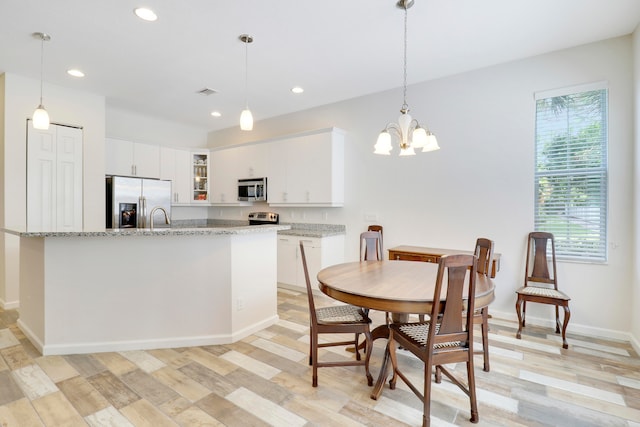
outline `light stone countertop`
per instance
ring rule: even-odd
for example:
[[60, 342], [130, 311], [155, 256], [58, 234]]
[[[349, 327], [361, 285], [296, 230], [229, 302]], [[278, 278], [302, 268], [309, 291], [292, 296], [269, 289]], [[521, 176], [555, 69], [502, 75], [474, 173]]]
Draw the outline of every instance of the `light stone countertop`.
[[278, 232], [291, 229], [290, 225], [259, 225], [247, 226], [205, 226], [168, 228], [140, 229], [136, 228], [124, 229], [107, 229], [103, 231], [56, 232], [49, 232], [39, 231], [29, 232], [24, 230], [2, 229], [4, 232], [22, 237], [116, 237], [139, 236], [193, 236], [216, 235], [234, 235], [270, 232], [274, 231]]

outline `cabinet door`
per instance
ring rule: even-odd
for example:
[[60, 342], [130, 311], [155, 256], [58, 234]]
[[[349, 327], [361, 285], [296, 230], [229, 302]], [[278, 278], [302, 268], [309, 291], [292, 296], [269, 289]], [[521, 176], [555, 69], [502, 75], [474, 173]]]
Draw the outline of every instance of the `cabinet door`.
[[287, 236], [278, 236], [278, 241], [277, 248], [278, 252], [277, 261], [277, 281], [284, 284], [295, 285], [297, 281], [297, 246], [298, 238]]
[[129, 141], [118, 139], [106, 138], [105, 142], [106, 152], [106, 175], [135, 176], [133, 160], [133, 143]]
[[238, 155], [238, 163], [239, 167], [236, 173], [237, 179], [248, 178], [255, 178], [267, 176], [267, 166], [268, 148], [266, 144], [255, 144], [236, 148]]
[[207, 151], [191, 151], [192, 166], [191, 183], [192, 192], [191, 203], [194, 204], [209, 204], [210, 202], [209, 186], [210, 168], [210, 153]]
[[219, 204], [238, 204], [237, 193], [238, 176], [236, 171], [239, 154], [237, 150], [233, 148], [211, 152], [212, 183], [211, 181], [212, 203]]
[[[298, 240], [304, 245], [308, 271], [312, 290], [318, 290], [317, 274], [322, 268], [322, 256], [320, 239], [312, 238], [302, 238]], [[296, 260], [297, 270], [296, 284], [302, 287], [306, 287], [304, 272], [301, 255], [300, 253]], [[300, 250], [299, 245], [296, 245], [296, 249], [299, 254]]]
[[287, 147], [288, 141], [281, 141], [277, 142], [269, 143], [268, 152], [268, 168], [267, 197], [269, 203], [282, 204], [286, 204], [288, 201], [287, 178]]
[[160, 151], [159, 146], [147, 144], [133, 143], [133, 159], [135, 176], [146, 178], [160, 178]]
[[160, 148], [160, 178], [164, 180], [172, 180], [172, 205], [188, 205], [190, 201], [191, 158], [190, 151], [165, 147]]

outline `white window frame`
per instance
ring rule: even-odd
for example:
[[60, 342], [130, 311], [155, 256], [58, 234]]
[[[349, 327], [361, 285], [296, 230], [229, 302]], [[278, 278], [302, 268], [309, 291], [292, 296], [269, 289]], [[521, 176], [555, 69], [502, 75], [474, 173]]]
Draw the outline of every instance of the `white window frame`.
[[[609, 108], [607, 81], [569, 87], [535, 93], [535, 148], [534, 183], [535, 187], [534, 202], [534, 230], [553, 233], [556, 241], [556, 254], [558, 259], [588, 262], [606, 262], [608, 254], [608, 199], [609, 195], [608, 182], [608, 151], [609, 139], [608, 134]], [[549, 151], [549, 140], [554, 138], [572, 134], [574, 121], [568, 109], [561, 111], [566, 115], [567, 127], [565, 135], [561, 131], [555, 132], [552, 128], [558, 123], [538, 122], [546, 118], [539, 108], [538, 101], [593, 91], [604, 91], [604, 106], [600, 124], [600, 134], [603, 138], [599, 156], [590, 157], [590, 162], [600, 156], [598, 167], [581, 167], [581, 162], [568, 159], [564, 162], [558, 161], [546, 163], [547, 167], [551, 164], [559, 164], [564, 168], [553, 170], [539, 168]], [[574, 188], [570, 186], [564, 187], [566, 192], [558, 192], [561, 196], [554, 200], [549, 200], [550, 178], [558, 180], [566, 179], [565, 184], [571, 183], [571, 178], [582, 178], [581, 184], [586, 182], [598, 184], [588, 187], [599, 199], [597, 205], [577, 207], [575, 203], [569, 203], [576, 201], [568, 192]], [[549, 212], [558, 207], [560, 221], [549, 221]], [[586, 142], [576, 139], [575, 148], [583, 148]], [[581, 225], [592, 224], [591, 230]], [[551, 207], [543, 208], [545, 202]], [[576, 184], [576, 188], [584, 188]]]

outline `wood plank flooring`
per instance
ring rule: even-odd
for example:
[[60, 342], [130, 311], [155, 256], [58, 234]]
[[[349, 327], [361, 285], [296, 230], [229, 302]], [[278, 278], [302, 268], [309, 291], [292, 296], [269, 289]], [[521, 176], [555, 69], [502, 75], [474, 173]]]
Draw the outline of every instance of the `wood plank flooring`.
[[[320, 368], [318, 389], [311, 387], [311, 373], [308, 364], [308, 311], [306, 295], [280, 288], [278, 297], [280, 322], [233, 345], [42, 357], [16, 326], [17, 311], [0, 311], [0, 426], [285, 426], [420, 426], [422, 413], [420, 401], [399, 381], [397, 390], [390, 390], [387, 384], [379, 401], [370, 400], [363, 367]], [[480, 426], [609, 426], [640, 427], [640, 359], [628, 343], [591, 338], [568, 333], [570, 348], [563, 351], [560, 338], [550, 330], [529, 326], [524, 330], [522, 340], [515, 340], [517, 326], [514, 322], [491, 318], [490, 323], [491, 372], [482, 372], [482, 356], [476, 357]], [[433, 385], [432, 426], [470, 426], [468, 398], [444, 378], [442, 383]], [[420, 382], [422, 367], [418, 360], [400, 351], [399, 360], [414, 381]], [[323, 360], [349, 358], [353, 355], [340, 348], [320, 349]], [[373, 375], [377, 375], [385, 343], [379, 340], [375, 343], [371, 364]], [[332, 300], [319, 294], [317, 305], [335, 304]], [[372, 313], [376, 325], [383, 321], [382, 313]]]

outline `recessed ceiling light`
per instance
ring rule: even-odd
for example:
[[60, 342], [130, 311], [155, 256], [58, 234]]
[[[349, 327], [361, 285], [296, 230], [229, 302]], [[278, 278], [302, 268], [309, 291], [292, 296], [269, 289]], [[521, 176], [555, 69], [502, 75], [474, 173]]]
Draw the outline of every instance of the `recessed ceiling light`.
[[223, 115], [218, 111], [212, 111], [210, 116], [217, 117], [215, 118], [220, 117]]
[[156, 21], [158, 18], [154, 11], [150, 9], [141, 7], [139, 8], [134, 9], [134, 13], [141, 19], [143, 20], [153, 22], [151, 21]]
[[69, 69], [68, 71], [67, 69], [67, 74], [68, 74], [74, 77], [83, 77], [86, 75], [81, 70], [75, 69]]
[[295, 94], [300, 94], [304, 92], [304, 89], [302, 87], [296, 86], [292, 88], [291, 91], [292, 92]]

